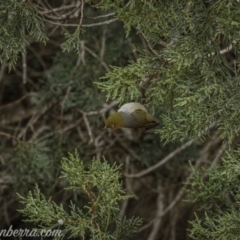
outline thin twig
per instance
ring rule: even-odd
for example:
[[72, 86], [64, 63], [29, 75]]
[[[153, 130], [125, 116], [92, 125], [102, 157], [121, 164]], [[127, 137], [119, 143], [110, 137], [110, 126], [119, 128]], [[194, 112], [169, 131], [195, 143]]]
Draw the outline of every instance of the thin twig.
[[36, 48], [34, 48], [30, 45], [28, 45], [28, 48], [33, 54], [39, 62], [41, 66], [42, 66], [45, 71], [47, 67], [44, 61], [40, 55], [35, 49]]
[[[193, 140], [190, 140], [184, 144], [176, 149], [165, 157], [161, 161], [145, 170], [142, 171], [136, 174], [126, 175], [125, 176], [127, 177], [138, 178], [143, 176], [155, 170], [167, 162], [179, 153], [186, 149], [188, 147], [192, 144]], [[214, 127], [216, 123], [213, 123], [211, 124], [205, 128], [202, 132], [198, 134], [198, 138], [199, 137], [205, 133], [205, 132]]]
[[157, 234], [161, 226], [162, 218], [162, 212], [164, 207], [163, 198], [163, 194], [161, 185], [159, 183], [158, 190], [157, 205], [157, 209], [156, 214], [154, 220], [153, 226], [149, 236], [148, 235], [148, 240], [155, 240], [157, 236]]
[[83, 17], [84, 16], [83, 12], [84, 6], [84, 0], [81, 0], [81, 14], [78, 26], [79, 29], [82, 25]]
[[4, 74], [6, 66], [7, 66], [6, 61], [3, 61], [0, 69], [0, 84], [3, 80]]
[[0, 132], [0, 135], [5, 136], [9, 138], [10, 138], [14, 139], [18, 144], [20, 140], [14, 136], [10, 134], [2, 132]]
[[4, 105], [0, 106], [0, 110], [7, 109], [5, 108], [15, 107], [13, 106], [18, 104], [25, 99], [31, 95], [28, 93], [24, 95], [20, 98], [15, 101], [9, 103]]
[[[119, 215], [121, 218], [122, 219], [124, 218], [126, 209], [127, 209], [128, 201], [128, 199], [125, 199], [122, 204], [121, 210]], [[128, 155], [127, 154], [125, 161], [125, 172], [128, 173], [129, 171], [130, 156]], [[129, 180], [131, 179], [126, 179], [126, 190], [127, 194], [131, 193], [131, 185]]]
[[98, 60], [108, 73], [109, 71], [110, 73], [110, 69], [106, 63], [98, 57], [98, 55], [92, 51], [92, 50], [85, 46], [86, 51], [91, 55]]
[[85, 123], [89, 137], [90, 139], [88, 144], [92, 144], [94, 140], [93, 139], [93, 135], [92, 130], [90, 126], [89, 122], [86, 116], [85, 112], [84, 112], [80, 110], [79, 109], [80, 114], [81, 112], [83, 116], [83, 119]]
[[23, 71], [22, 76], [23, 84], [26, 84], [27, 82], [27, 67], [26, 52], [26, 45], [25, 40], [22, 45], [23, 49], [22, 56], [22, 65]]
[[137, 174], [125, 175], [126, 177], [137, 178], [141, 177], [155, 170], [167, 162], [179, 153], [181, 152], [191, 145], [193, 141], [191, 140], [187, 142], [186, 143], [179, 147], [169, 154], [164, 158], [156, 164], [150, 167], [149, 168], [138, 173]]
[[211, 166], [208, 168], [211, 169], [217, 164], [224, 152], [227, 146], [227, 145], [225, 142], [218, 151], [212, 162]]
[[[206, 154], [212, 146], [216, 144], [215, 138], [217, 137], [218, 133], [217, 131], [212, 137], [210, 141], [206, 145], [201, 152], [201, 157], [199, 157], [196, 161], [194, 168], [194, 169], [198, 169], [200, 165], [203, 161], [205, 157]], [[158, 217], [159, 218], [161, 218], [174, 208], [174, 207], [182, 198], [184, 194], [185, 193], [184, 188], [181, 188], [178, 193], [168, 206], [164, 209]], [[140, 232], [144, 230], [152, 225], [156, 219], [157, 218], [153, 219], [149, 222], [137, 230], [136, 232]], [[191, 172], [191, 173], [188, 177], [185, 183], [185, 187], [189, 182], [190, 180], [193, 175], [193, 172]]]
[[[210, 141], [206, 145], [201, 152], [201, 156], [197, 159], [195, 164], [194, 169], [198, 169], [200, 165], [203, 161], [205, 157], [206, 153], [207, 152], [208, 152], [211, 147], [215, 144], [215, 139], [216, 139], [218, 135], [218, 131], [216, 131], [214, 135], [212, 137]], [[163, 216], [175, 206], [177, 202], [181, 199], [184, 194], [184, 189], [182, 188], [178, 193], [172, 202], [166, 207], [162, 213], [162, 217]], [[189, 182], [190, 180], [194, 173], [195, 172], [191, 172], [191, 173], [188, 177], [185, 183], [185, 187]]]
[[[45, 10], [41, 12], [41, 11], [39, 12], [43, 15], [54, 12], [63, 11], [67, 10], [68, 9], [73, 9], [71, 8], [75, 9], [76, 8], [76, 4], [71, 4], [73, 5], [65, 5], [61, 7], [57, 8], [52, 8], [49, 10]], [[38, 5], [36, 6], [39, 8], [40, 8]]]
[[4, 80], [4, 75], [6, 67], [7, 66], [6, 61], [3, 61], [0, 69], [0, 105], [1, 105], [4, 93], [4, 83], [3, 78]]
[[[120, 145], [136, 159], [140, 160], [140, 158], [135, 152], [135, 151], [130, 148], [125, 142], [120, 139], [117, 139], [117, 140], [119, 144]], [[128, 175], [128, 174], [125, 176], [135, 176], [135, 174], [132, 174]], [[115, 133], [114, 135], [116, 136]]]
[[26, 125], [26, 127], [18, 134], [18, 138], [24, 137], [23, 138], [24, 141], [25, 139], [25, 138], [28, 128], [29, 128], [33, 129], [33, 125], [37, 122], [39, 118], [45, 114], [52, 108], [56, 105], [59, 104], [59, 101], [55, 102], [52, 102], [47, 105], [44, 106], [40, 112], [34, 114], [31, 118]]
[[142, 32], [141, 34], [140, 32], [140, 36], [143, 38], [147, 45], [149, 49], [152, 54], [157, 55], [157, 52], [153, 49], [151, 45], [147, 39]]
[[83, 39], [81, 42], [81, 52], [79, 54], [77, 62], [74, 68], [74, 72], [80, 65], [82, 61], [83, 65], [84, 66], [86, 65], [85, 58], [85, 42]]
[[[59, 16], [61, 15], [57, 13], [58, 12], [53, 11], [53, 9], [51, 5], [49, 4], [47, 0], [44, 0], [45, 3], [47, 8], [49, 8], [54, 15]], [[43, 1], [42, 4], [44, 4]]]
[[[85, 28], [99, 26], [107, 24], [107, 25], [113, 22], [117, 21], [119, 20], [115, 18], [113, 19], [107, 20], [102, 22], [89, 24], [82, 24], [83, 29], [85, 26]], [[49, 20], [43, 19], [45, 21], [55, 25], [70, 27], [77, 27], [80, 25], [78, 24], [69, 24], [65, 23], [53, 22]]]
[[87, 18], [94, 19], [103, 18], [115, 15], [114, 11], [113, 13], [105, 14], [106, 15], [101, 15], [94, 17], [89, 17]]
[[104, 53], [105, 53], [106, 39], [106, 35], [107, 29], [105, 26], [103, 32], [102, 36], [101, 45], [100, 57], [101, 63], [103, 61]]

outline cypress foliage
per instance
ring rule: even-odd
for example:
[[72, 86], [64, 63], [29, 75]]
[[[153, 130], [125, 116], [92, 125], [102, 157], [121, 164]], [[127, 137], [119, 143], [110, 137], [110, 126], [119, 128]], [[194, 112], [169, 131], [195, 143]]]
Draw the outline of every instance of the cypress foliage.
[[50, 199], [48, 200], [41, 194], [39, 188], [37, 187], [25, 197], [19, 195], [21, 203], [27, 207], [20, 211], [23, 215], [27, 217], [27, 221], [35, 223], [42, 227], [38, 230], [45, 229], [52, 229], [61, 227], [63, 228], [59, 239], [64, 239], [65, 235], [70, 238], [75, 237], [80, 237], [84, 238], [88, 236], [92, 239], [122, 239], [137, 227], [141, 222], [139, 218], [121, 219], [118, 201], [125, 200], [131, 196], [125, 196], [124, 192], [119, 181], [120, 176], [119, 172], [119, 166], [114, 165], [110, 166], [105, 160], [93, 159], [87, 170], [85, 168], [77, 153], [75, 155], [69, 154], [69, 158], [62, 158], [62, 166], [63, 170], [62, 177], [67, 179], [69, 182], [69, 186], [67, 189], [78, 192], [81, 191], [88, 199], [88, 204], [83, 207], [83, 209], [79, 209], [72, 201], [70, 207], [70, 213], [64, 210], [63, 205], [58, 206], [55, 202]]
[[[240, 181], [239, 177], [240, 175], [240, 167], [239, 163], [240, 157], [240, 147], [236, 151], [232, 151], [227, 153], [226, 157], [223, 158], [221, 166], [217, 166], [211, 169], [207, 169], [200, 171], [195, 171], [190, 181], [191, 188], [189, 191], [192, 197], [192, 202], [198, 202], [204, 212], [204, 216], [200, 219], [197, 215], [195, 220], [191, 221], [192, 227], [190, 231], [190, 236], [194, 239], [239, 239], [240, 232], [239, 227], [240, 222], [239, 219], [239, 205], [240, 189], [239, 185]], [[205, 175], [201, 175], [203, 171]]]
[[36, 7], [28, 1], [24, 1], [12, 0], [6, 1], [2, 0], [0, 3], [1, 8], [0, 11], [0, 62], [6, 61], [8, 64], [10, 69], [16, 64], [19, 54], [26, 52], [25, 45], [27, 42], [29, 37], [36, 41], [40, 41], [46, 43], [47, 39], [48, 39], [43, 30], [44, 26], [43, 20]]
[[[235, 1], [175, 1], [166, 2], [162, 1], [143, 1], [139, 4], [132, 0], [127, 8], [121, 8], [122, 1], [115, 5], [117, 15], [129, 32], [133, 25], [140, 33], [144, 34], [150, 44], [158, 48], [161, 40], [165, 42], [165, 47], [159, 51], [154, 50], [152, 54], [143, 53], [136, 63], [131, 63], [124, 69], [118, 68], [105, 76], [108, 81], [99, 84], [100, 88], [107, 93], [108, 98], [116, 99], [122, 102], [138, 98], [139, 82], [146, 81], [151, 76], [146, 93], [146, 103], [159, 107], [164, 107], [166, 112], [162, 117], [164, 128], [158, 131], [162, 139], [173, 140], [182, 140], [196, 138], [208, 126], [215, 123], [225, 141], [231, 141], [240, 129], [239, 118], [240, 114], [239, 105], [239, 52], [239, 4]], [[222, 49], [228, 50], [232, 49], [231, 53], [234, 55], [234, 64], [228, 61], [227, 57], [223, 53]], [[104, 8], [109, 6], [107, 1], [102, 1], [97, 5]], [[131, 71], [136, 74], [130, 75]]]

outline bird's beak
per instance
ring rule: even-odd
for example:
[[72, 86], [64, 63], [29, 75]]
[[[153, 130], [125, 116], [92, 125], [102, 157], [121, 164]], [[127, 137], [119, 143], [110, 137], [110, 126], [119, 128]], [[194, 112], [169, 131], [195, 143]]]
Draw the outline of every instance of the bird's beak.
[[106, 125], [102, 130], [103, 131], [105, 131], [107, 129]]

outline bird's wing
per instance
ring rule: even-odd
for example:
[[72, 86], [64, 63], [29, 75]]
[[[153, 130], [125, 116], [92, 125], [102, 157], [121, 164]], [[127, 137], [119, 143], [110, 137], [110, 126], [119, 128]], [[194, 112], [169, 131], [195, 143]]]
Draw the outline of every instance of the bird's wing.
[[146, 130], [153, 128], [159, 125], [159, 123], [154, 120], [149, 114], [145, 112], [140, 109], [137, 109], [131, 113], [131, 115], [135, 120], [136, 124], [140, 126]]
[[136, 121], [143, 124], [146, 123], [152, 122], [154, 121], [152, 117], [147, 113], [141, 110], [141, 109], [137, 109], [130, 114], [135, 120], [136, 118]]

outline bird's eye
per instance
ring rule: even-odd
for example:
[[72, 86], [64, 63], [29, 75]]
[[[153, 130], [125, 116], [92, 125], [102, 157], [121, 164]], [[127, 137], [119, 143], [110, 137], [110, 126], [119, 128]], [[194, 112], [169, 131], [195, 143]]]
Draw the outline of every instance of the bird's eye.
[[115, 127], [113, 123], [111, 126], [110, 124], [110, 128], [113, 129]]

